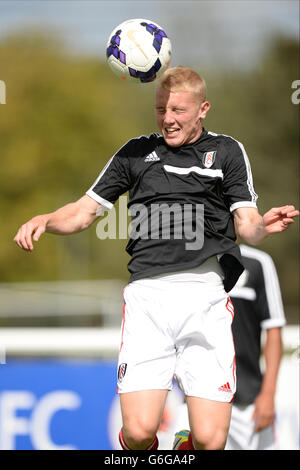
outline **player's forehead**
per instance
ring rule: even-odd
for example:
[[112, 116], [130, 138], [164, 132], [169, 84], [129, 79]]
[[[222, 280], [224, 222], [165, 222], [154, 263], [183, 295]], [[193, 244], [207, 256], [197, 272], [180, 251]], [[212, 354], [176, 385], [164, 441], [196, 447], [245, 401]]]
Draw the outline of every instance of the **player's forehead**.
[[156, 90], [155, 99], [155, 103], [156, 107], [174, 106], [183, 105], [188, 105], [186, 106], [197, 104], [198, 100], [196, 95], [193, 91], [187, 90], [178, 89], [174, 90], [168, 90], [162, 87], [158, 87]]

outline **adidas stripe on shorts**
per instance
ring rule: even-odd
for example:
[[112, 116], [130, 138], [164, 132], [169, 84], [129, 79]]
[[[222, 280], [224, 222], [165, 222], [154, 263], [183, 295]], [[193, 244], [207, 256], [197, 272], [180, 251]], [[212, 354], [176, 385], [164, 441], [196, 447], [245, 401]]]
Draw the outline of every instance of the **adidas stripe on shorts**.
[[222, 269], [214, 256], [199, 267], [183, 272], [170, 273], [132, 282], [124, 290], [124, 303], [121, 342], [118, 365], [118, 393], [155, 389], [172, 389], [174, 377], [185, 395], [225, 402], [231, 402], [234, 395], [236, 382], [234, 345], [231, 330], [231, 325], [233, 318], [233, 307], [222, 283]]

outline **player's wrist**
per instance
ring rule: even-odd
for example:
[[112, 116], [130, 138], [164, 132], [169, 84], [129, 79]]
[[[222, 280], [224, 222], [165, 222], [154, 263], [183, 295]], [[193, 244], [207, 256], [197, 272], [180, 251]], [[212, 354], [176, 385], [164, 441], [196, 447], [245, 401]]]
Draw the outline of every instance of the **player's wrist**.
[[266, 398], [274, 400], [276, 391], [276, 385], [264, 385], [263, 383], [259, 396], [267, 397]]
[[53, 213], [46, 213], [48, 214], [43, 214], [39, 216], [41, 224], [44, 225], [45, 229], [45, 232], [51, 232], [51, 227], [53, 224], [51, 220], [52, 214]]

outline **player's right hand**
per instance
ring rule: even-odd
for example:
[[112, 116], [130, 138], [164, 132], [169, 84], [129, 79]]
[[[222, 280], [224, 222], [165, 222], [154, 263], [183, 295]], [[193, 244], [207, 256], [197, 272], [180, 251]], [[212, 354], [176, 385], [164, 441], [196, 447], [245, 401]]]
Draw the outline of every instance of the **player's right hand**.
[[25, 250], [30, 252], [34, 250], [33, 241], [37, 242], [42, 234], [46, 231], [47, 221], [45, 216], [41, 215], [35, 217], [24, 224], [20, 227], [14, 239], [15, 243], [21, 248]]

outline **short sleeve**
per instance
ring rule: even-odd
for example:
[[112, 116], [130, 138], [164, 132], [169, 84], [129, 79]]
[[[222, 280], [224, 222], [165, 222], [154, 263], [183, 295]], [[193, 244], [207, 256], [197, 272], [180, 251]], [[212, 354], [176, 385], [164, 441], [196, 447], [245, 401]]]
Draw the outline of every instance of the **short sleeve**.
[[252, 173], [249, 160], [243, 145], [239, 142], [231, 139], [227, 147], [227, 153], [226, 158], [223, 164], [223, 195], [229, 206], [231, 212], [240, 207], [257, 207], [256, 202], [258, 197], [254, 190]]
[[126, 192], [131, 188], [131, 183], [128, 154], [130, 145], [127, 143], [109, 160], [90, 189], [85, 193], [108, 209], [111, 209], [120, 196]]

